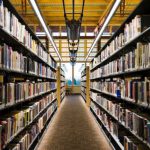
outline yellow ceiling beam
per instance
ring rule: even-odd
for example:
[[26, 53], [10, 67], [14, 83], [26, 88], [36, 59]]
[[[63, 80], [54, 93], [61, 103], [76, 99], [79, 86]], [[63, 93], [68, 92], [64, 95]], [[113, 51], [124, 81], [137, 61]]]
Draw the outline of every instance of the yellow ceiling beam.
[[[55, 0], [51, 1], [47, 0], [38, 0], [38, 4], [41, 6], [51, 5], [52, 6], [61, 6], [62, 4], [62, 0]], [[111, 1], [109, 0], [91, 0], [93, 1], [89, 0], [86, 0], [85, 6], [89, 6], [87, 5], [94, 6], [98, 6], [96, 5], [101, 6], [106, 5]], [[72, 0], [65, 0], [65, 5], [68, 6], [72, 7]], [[12, 3], [17, 5], [18, 6], [20, 5], [21, 1], [19, 0], [11, 0]], [[77, 6], [82, 5], [82, 1], [80, 0], [81, 1], [77, 0], [79, 1], [75, 1], [75, 6]], [[127, 2], [130, 1], [131, 5], [133, 3], [137, 3], [137, 0], [132, 0], [131, 2], [131, 0], [127, 0]], [[29, 3], [28, 4], [29, 6]]]
[[[64, 14], [64, 12], [62, 8], [57, 8], [53, 7], [55, 8], [51, 8], [47, 9], [49, 8], [43, 9], [45, 8], [42, 9], [41, 7], [41, 11], [44, 15], [44, 13], [53, 13], [60, 14], [58, 13]], [[84, 9], [84, 14], [87, 13], [90, 15], [89, 12], [98, 13], [102, 13], [103, 15], [104, 11], [106, 11], [106, 8], [100, 9], [101, 8], [94, 9], [91, 7], [87, 7], [89, 8]], [[30, 14], [34, 14], [34, 12], [31, 8], [27, 8], [27, 12], [25, 13]], [[133, 8], [129, 7], [124, 11], [129, 12], [133, 10]], [[72, 13], [72, 9], [68, 9], [68, 11], [66, 8], [66, 12], [68, 13]], [[21, 7], [17, 9], [20, 14], [22, 11], [22, 7]], [[81, 13], [81, 9], [79, 9], [74, 12], [78, 13]], [[120, 11], [118, 8], [117, 12], [119, 13]]]

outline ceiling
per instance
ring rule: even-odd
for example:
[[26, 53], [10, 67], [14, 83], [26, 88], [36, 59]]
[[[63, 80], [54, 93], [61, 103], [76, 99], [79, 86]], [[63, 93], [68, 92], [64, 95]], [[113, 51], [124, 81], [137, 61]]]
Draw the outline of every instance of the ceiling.
[[[110, 9], [114, 0], [85, 0], [84, 14], [83, 15], [82, 29], [81, 31], [83, 35], [81, 38], [80, 43], [78, 54], [78, 62], [83, 62], [92, 43], [94, 38], [93, 32], [97, 25], [102, 23], [102, 22]], [[37, 0], [40, 9], [46, 21], [46, 22], [50, 27], [52, 31], [58, 34], [57, 36], [54, 36], [54, 38], [64, 62], [70, 61], [69, 60], [68, 56], [69, 52], [67, 46], [66, 34], [62, 36], [61, 33], [65, 33], [66, 32], [65, 25], [64, 13], [63, 9], [62, 0]], [[106, 28], [106, 32], [111, 32], [116, 30], [126, 18], [133, 10], [141, 0], [122, 0], [122, 4], [121, 5], [110, 22], [107, 29]], [[38, 20], [28, 2], [28, 0], [11, 0], [17, 10], [22, 16], [28, 24], [32, 27], [34, 31], [42, 31], [41, 26], [40, 28]], [[75, 13], [81, 13], [81, 11], [83, 0], [75, 0]], [[72, 0], [65, 0], [66, 10], [67, 13], [72, 13]], [[58, 58], [55, 53], [51, 45], [49, 45], [51, 54], [55, 57], [56, 61]], [[94, 51], [96, 51], [91, 54], [91, 58], [88, 60], [91, 60], [94, 55], [95, 55], [97, 51], [97, 46]], [[68, 14], [68, 18], [70, 18], [73, 16], [70, 14]], [[76, 18], [78, 18], [80, 14], [76, 14]], [[103, 43], [107, 41], [105, 37], [105, 40], [103, 40]], [[88, 34], [91, 33], [93, 34]]]

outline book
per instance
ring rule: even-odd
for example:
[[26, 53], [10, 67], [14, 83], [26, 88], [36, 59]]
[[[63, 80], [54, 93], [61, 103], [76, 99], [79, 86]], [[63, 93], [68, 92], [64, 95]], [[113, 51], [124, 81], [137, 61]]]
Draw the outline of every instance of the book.
[[7, 97], [6, 95], [7, 99], [6, 100], [6, 105], [12, 105], [14, 103], [15, 99], [15, 90], [14, 92], [15, 86], [14, 88], [15, 84], [13, 83], [7, 83], [6, 88]]
[[4, 107], [5, 103], [5, 87], [4, 83], [1, 83], [0, 81], [0, 108]]
[[138, 103], [146, 106], [147, 105], [149, 104], [150, 98], [149, 99], [150, 91], [150, 82], [149, 78], [145, 77], [145, 79], [143, 80], [139, 78], [134, 77], [132, 78], [125, 78], [124, 80], [119, 78], [116, 78], [111, 81], [107, 80], [98, 82], [96, 81], [91, 82], [90, 87], [98, 90], [102, 92], [108, 93], [115, 96], [119, 98], [127, 98], [125, 99], [130, 100], [136, 103]]
[[2, 146], [3, 148], [2, 143], [2, 130], [3, 126], [1, 124], [0, 127], [0, 150], [2, 150]]
[[[96, 99], [92, 99], [97, 102], [101, 107], [112, 115], [112, 117], [116, 118], [122, 125], [128, 129], [135, 135], [136, 135], [142, 139], [146, 142], [148, 143], [150, 142], [149, 137], [150, 125], [150, 121], [143, 116], [134, 112], [133, 111], [121, 106], [119, 103], [115, 102], [105, 98], [101, 95], [97, 94], [95, 94]], [[103, 120], [106, 120], [106, 119], [105, 115], [103, 115], [102, 116], [98, 116]], [[108, 121], [109, 123], [108, 118], [106, 122], [104, 122], [105, 125], [109, 125], [107, 123]], [[113, 128], [115, 130], [116, 125], [115, 124]], [[114, 135], [117, 135], [117, 131], [116, 134]], [[101, 111], [104, 112], [105, 113], [105, 111]]]
[[130, 136], [124, 136], [124, 150], [142, 150], [144, 148], [142, 144], [141, 144], [134, 138]]
[[37, 82], [25, 81], [27, 82], [23, 82], [5, 83], [7, 84], [0, 83], [0, 108], [2, 108], [9, 105], [12, 105], [21, 101], [27, 100], [27, 99], [44, 93], [52, 90], [56, 88], [56, 86], [55, 82]]
[[5, 1], [2, 0], [0, 4], [0, 26], [8, 33], [16, 38], [22, 43], [23, 43], [25, 47], [26, 47], [35, 54], [37, 55], [43, 60], [47, 63], [55, 68], [56, 68], [56, 62], [51, 57], [45, 50], [41, 44], [41, 43], [35, 40], [35, 39], [25, 26], [20, 19], [18, 19], [16, 15], [11, 12], [4, 4], [5, 4]]
[[4, 25], [4, 10], [3, 1], [1, 1], [0, 4], [0, 26], [3, 27]]
[[[48, 95], [39, 100], [40, 101], [35, 102], [31, 102], [28, 107], [26, 106], [23, 107], [21, 111], [13, 111], [9, 114], [6, 116], [1, 117], [0, 124], [0, 139], [4, 138], [1, 141], [1, 148], [3, 148], [6, 144], [6, 143], [10, 141], [11, 138], [15, 135], [22, 129], [27, 125], [33, 121], [41, 111], [45, 109], [48, 104], [50, 104], [53, 99], [52, 98], [54, 94], [55, 93], [52, 93]], [[46, 113], [44, 113], [44, 114], [41, 119], [42, 119], [41, 131], [44, 126], [46, 122], [52, 113], [55, 107], [56, 109], [57, 105], [56, 102], [52, 105], [51, 105], [49, 109], [48, 108]]]

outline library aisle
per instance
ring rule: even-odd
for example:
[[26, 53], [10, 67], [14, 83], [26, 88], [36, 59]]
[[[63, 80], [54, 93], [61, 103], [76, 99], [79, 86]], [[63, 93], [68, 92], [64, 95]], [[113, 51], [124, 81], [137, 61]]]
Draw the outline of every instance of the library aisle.
[[51, 123], [39, 145], [36, 150], [112, 150], [112, 148], [105, 136], [96, 122], [90, 111], [86, 106], [86, 105], [81, 97], [82, 96], [67, 96], [64, 100], [63, 102]]

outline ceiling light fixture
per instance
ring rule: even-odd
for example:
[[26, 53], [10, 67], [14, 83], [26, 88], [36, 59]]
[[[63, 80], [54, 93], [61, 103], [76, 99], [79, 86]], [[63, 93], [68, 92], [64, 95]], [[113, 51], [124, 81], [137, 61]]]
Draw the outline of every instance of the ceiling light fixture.
[[34, 1], [36, 0], [29, 0], [30, 3], [33, 9], [37, 16], [37, 17], [39, 20], [44, 30], [52, 45], [54, 49], [57, 54], [57, 55], [62, 62], [62, 59], [59, 53], [55, 43], [50, 33], [49, 26], [48, 28], [45, 22], [44, 18], [43, 18], [39, 8], [36, 2]]
[[99, 32], [92, 45], [91, 48], [90, 48], [88, 53], [85, 59], [86, 62], [88, 58], [93, 49], [98, 41], [102, 35], [109, 22], [116, 11], [121, 2], [121, 0], [116, 0], [113, 6], [106, 19], [104, 22], [104, 23]]

